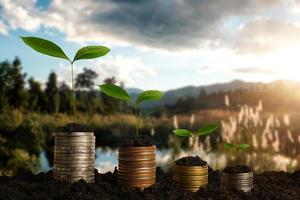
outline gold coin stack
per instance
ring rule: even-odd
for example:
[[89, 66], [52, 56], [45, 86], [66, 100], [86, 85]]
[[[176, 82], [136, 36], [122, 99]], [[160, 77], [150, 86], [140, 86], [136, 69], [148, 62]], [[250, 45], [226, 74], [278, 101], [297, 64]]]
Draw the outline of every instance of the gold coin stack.
[[228, 188], [233, 188], [246, 192], [250, 192], [253, 187], [253, 171], [246, 173], [241, 173], [231, 174], [223, 172], [221, 178], [222, 185]]
[[119, 147], [119, 157], [118, 172], [119, 178], [118, 176], [120, 182], [125, 184], [130, 187], [137, 187], [143, 190], [143, 189], [151, 186], [155, 184], [156, 178], [156, 146], [152, 146], [148, 147]]
[[53, 175], [54, 179], [71, 183], [75, 182], [82, 179], [89, 183], [94, 182], [95, 155], [95, 137], [93, 132], [78, 132], [66, 133], [58, 132], [53, 134], [55, 138], [54, 155], [54, 162]]
[[177, 186], [186, 191], [192, 192], [196, 192], [198, 191], [200, 187], [206, 187], [208, 182], [208, 166], [185, 166], [177, 165], [175, 162], [174, 167], [174, 179]]

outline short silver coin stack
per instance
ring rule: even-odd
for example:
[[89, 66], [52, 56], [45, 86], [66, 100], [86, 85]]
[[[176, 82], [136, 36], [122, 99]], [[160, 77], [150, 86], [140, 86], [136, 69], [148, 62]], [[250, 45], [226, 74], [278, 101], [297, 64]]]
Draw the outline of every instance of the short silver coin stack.
[[231, 174], [222, 172], [221, 181], [223, 185], [224, 186], [228, 188], [233, 188], [246, 192], [250, 192], [253, 187], [253, 171], [246, 173], [241, 173]]

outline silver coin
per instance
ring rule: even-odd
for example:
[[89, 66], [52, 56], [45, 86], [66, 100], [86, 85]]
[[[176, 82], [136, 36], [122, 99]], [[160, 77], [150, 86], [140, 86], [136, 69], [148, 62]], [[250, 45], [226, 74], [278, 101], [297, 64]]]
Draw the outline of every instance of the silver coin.
[[68, 138], [56, 137], [55, 140], [57, 142], [61, 142], [59, 141], [64, 142], [70, 142], [68, 141], [77, 142], [81, 142], [79, 141], [86, 142], [95, 142], [95, 137], [91, 138], [93, 137], [88, 138], [84, 137], [76, 137]]
[[53, 174], [54, 177], [61, 177], [74, 179], [77, 178], [94, 178], [94, 174], [84, 175], [77, 175], [63, 174]]
[[54, 163], [57, 164], [70, 164], [68, 165], [75, 164], [92, 164], [96, 161], [94, 160], [69, 160], [71, 161], [57, 160], [58, 159], [54, 160]]
[[74, 163], [83, 163], [83, 164], [87, 163], [91, 163], [95, 162], [95, 159], [81, 160], [69, 160], [55, 159], [54, 162], [57, 163], [61, 164], [64, 163], [68, 163], [66, 164], [71, 163], [69, 164]]
[[77, 177], [90, 177], [94, 175], [94, 172], [84, 173], [80, 172], [64, 173], [59, 172], [55, 172], [55, 174], [53, 175], [58, 176]]
[[53, 172], [57, 175], [75, 175], [73, 176], [78, 175], [82, 175], [86, 176], [89, 175], [93, 175], [94, 173], [94, 171], [90, 171], [82, 172], [78, 171], [80, 172], [71, 172], [59, 171], [55, 171]]
[[72, 133], [66, 132], [55, 132], [54, 131], [53, 136], [60, 136], [69, 137], [84, 136], [94, 136], [94, 133], [92, 132], [70, 132]]
[[70, 148], [66, 149], [58, 148], [54, 148], [54, 151], [57, 152], [67, 152], [76, 151], [80, 152], [78, 151], [87, 152], [95, 152], [95, 148]]
[[67, 152], [81, 152], [79, 151], [84, 152], [93, 152], [91, 153], [95, 152], [95, 149], [89, 148], [85, 148], [87, 149], [54, 149], [54, 152], [62, 153]]
[[222, 175], [224, 177], [236, 178], [240, 178], [253, 177], [253, 172], [244, 173], [230, 174], [223, 172]]
[[93, 175], [94, 173], [94, 171], [90, 171], [80, 172], [81, 171], [77, 172], [66, 172], [58, 171], [54, 170], [54, 173], [57, 175], [74, 175], [72, 176], [81, 175], [83, 176], [84, 174], [84, 176], [89, 175]]
[[93, 135], [88, 135], [80, 136], [82, 135], [76, 136], [77, 135], [73, 135], [71, 136], [55, 136], [55, 139], [59, 138], [60, 139], [69, 139], [84, 138], [95, 138], [95, 136]]
[[58, 167], [54, 167], [53, 169], [57, 171], [64, 171], [68, 172], [73, 171], [79, 172], [80, 171], [84, 172], [85, 171], [94, 171], [95, 168], [93, 167], [77, 168], [73, 168], [67, 167], [68, 168]]
[[54, 149], [59, 150], [74, 150], [72, 149], [79, 150], [95, 150], [95, 145], [93, 144], [89, 145], [86, 143], [84, 144], [80, 143], [76, 144], [72, 143], [73, 144], [55, 144]]
[[65, 138], [67, 139], [63, 138], [55, 138], [55, 142], [95, 142], [95, 138], [71, 138], [73, 139], [69, 138]]
[[54, 159], [63, 160], [88, 160], [95, 159], [95, 155], [93, 154], [81, 154], [67, 155], [59, 154], [61, 155], [54, 154]]
[[[63, 149], [86, 149], [90, 148], [95, 149], [95, 145], [94, 144], [92, 145], [82, 145], [82, 146], [78, 144], [79, 145], [73, 146], [75, 145], [71, 146], [70, 145], [64, 146], [58, 145], [54, 145], [54, 148]], [[85, 144], [87, 143], [82, 143]]]
[[96, 138], [95, 137], [94, 133], [93, 135], [88, 135], [90, 134], [86, 135], [82, 135], [78, 134], [80, 135], [75, 134], [73, 135], [56, 135], [55, 138], [94, 138], [92, 137]]
[[95, 141], [55, 141], [55, 145], [58, 146], [68, 146], [70, 145], [75, 146], [79, 146], [81, 145], [86, 146], [90, 146], [95, 145]]
[[75, 146], [78, 147], [95, 146], [95, 142], [89, 142], [91, 143], [83, 142], [75, 142], [77, 143], [73, 142], [64, 142], [66, 143], [62, 142], [57, 142], [56, 141], [55, 146], [60, 147], [71, 147]]
[[54, 167], [57, 168], [69, 168], [67, 167], [74, 168], [93, 168], [95, 167], [94, 163], [90, 164], [92, 163], [82, 164], [68, 164], [54, 163]]
[[91, 164], [95, 162], [95, 159], [85, 160], [66, 160], [56, 159], [55, 158], [54, 163], [59, 164], [84, 164], [91, 163]]
[[54, 156], [54, 161], [67, 161], [65, 162], [69, 161], [67, 162], [74, 161], [95, 161], [95, 157], [78, 158], [65, 158], [56, 156], [55, 158]]
[[63, 157], [85, 157], [83, 156], [90, 157], [95, 157], [95, 152], [89, 151], [90, 152], [84, 151], [69, 151], [67, 152], [56, 152], [55, 151], [54, 156]]

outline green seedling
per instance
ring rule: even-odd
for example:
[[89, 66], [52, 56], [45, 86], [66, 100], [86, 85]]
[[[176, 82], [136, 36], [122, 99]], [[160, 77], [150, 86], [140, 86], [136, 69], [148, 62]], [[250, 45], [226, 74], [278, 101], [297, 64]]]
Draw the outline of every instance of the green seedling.
[[[183, 137], [191, 137], [193, 140], [193, 148], [197, 139], [195, 138], [205, 136], [212, 134], [218, 127], [218, 125], [216, 124], [211, 124], [209, 125], [208, 125], [199, 129], [195, 132], [190, 131], [185, 129], [177, 129], [173, 130], [173, 133], [178, 136]], [[194, 156], [194, 147], [193, 149], [192, 153]]]
[[104, 84], [99, 86], [102, 92], [108, 96], [131, 103], [132, 104], [134, 108], [134, 112], [137, 120], [136, 125], [136, 134], [138, 137], [139, 133], [139, 122], [138, 107], [142, 102], [158, 100], [163, 96], [163, 92], [155, 90], [148, 90], [143, 92], [139, 94], [136, 100], [135, 100], [122, 88], [113, 84]]
[[236, 158], [240, 157], [239, 156], [239, 152], [245, 150], [249, 148], [251, 146], [248, 144], [239, 144], [225, 143], [224, 146], [224, 148], [230, 150], [234, 152]]
[[70, 59], [58, 45], [48, 40], [40, 38], [34, 37], [20, 37], [23, 41], [23, 42], [34, 50], [38, 52], [46, 55], [63, 59], [69, 61], [71, 68], [71, 73], [72, 81], [71, 86], [72, 94], [73, 116], [74, 123], [76, 123], [76, 95], [74, 89], [74, 70], [73, 63], [78, 60], [88, 59], [92, 59], [96, 58], [101, 57], [107, 54], [110, 50], [109, 48], [102, 46], [87, 46], [82, 48], [78, 50], [73, 60]]

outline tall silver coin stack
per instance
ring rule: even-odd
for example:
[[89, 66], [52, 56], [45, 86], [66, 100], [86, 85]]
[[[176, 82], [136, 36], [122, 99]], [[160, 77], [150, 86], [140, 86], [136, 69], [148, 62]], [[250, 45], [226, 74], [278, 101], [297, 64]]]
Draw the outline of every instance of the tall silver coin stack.
[[55, 139], [54, 154], [54, 162], [53, 175], [54, 179], [71, 183], [75, 182], [82, 179], [89, 183], [94, 182], [95, 155], [95, 137], [93, 132], [74, 132], [70, 133], [60, 132], [56, 132], [53, 134]]

